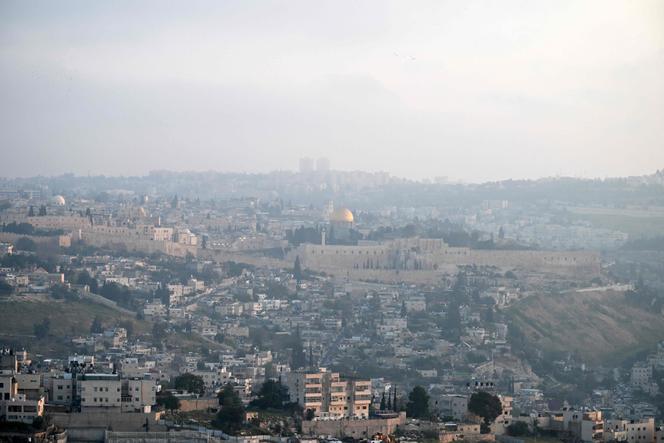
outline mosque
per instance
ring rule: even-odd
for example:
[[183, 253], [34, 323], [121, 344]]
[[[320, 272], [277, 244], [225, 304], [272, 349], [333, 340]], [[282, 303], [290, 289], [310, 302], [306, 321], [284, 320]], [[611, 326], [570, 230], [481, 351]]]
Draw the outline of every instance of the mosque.
[[327, 229], [323, 230], [320, 244], [303, 243], [289, 253], [289, 260], [294, 260], [298, 256], [304, 268], [331, 273], [351, 270], [366, 271], [404, 270], [438, 272], [450, 266], [470, 265], [491, 266], [508, 269], [517, 268], [559, 275], [579, 275], [591, 278], [599, 274], [600, 262], [599, 253], [588, 251], [547, 251], [477, 250], [465, 247], [451, 247], [441, 239], [431, 238], [403, 238], [379, 242], [358, 240], [354, 226], [355, 219], [352, 212], [346, 208], [329, 211]]
[[325, 244], [326, 240], [326, 237], [334, 243], [347, 243], [353, 241], [353, 236], [352, 232], [354, 223], [354, 217], [351, 211], [346, 208], [341, 208], [331, 212], [329, 215], [329, 232], [323, 231], [322, 243]]

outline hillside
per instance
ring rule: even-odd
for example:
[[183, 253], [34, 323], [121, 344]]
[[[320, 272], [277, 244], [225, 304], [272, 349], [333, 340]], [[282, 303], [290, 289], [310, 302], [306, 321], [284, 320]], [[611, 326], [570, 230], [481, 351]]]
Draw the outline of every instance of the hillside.
[[528, 297], [509, 308], [507, 314], [511, 325], [517, 328], [527, 345], [545, 352], [571, 352], [584, 361], [593, 364], [605, 363], [619, 364], [635, 354], [653, 347], [655, 343], [664, 339], [664, 316], [656, 312], [650, 312], [627, 303], [623, 292], [610, 291], [604, 292], [595, 291], [582, 293], [572, 292], [554, 295], [540, 295]]
[[[76, 351], [71, 344], [71, 337], [88, 335], [94, 318], [99, 317], [104, 327], [122, 326], [129, 329], [131, 336], [150, 342], [153, 323], [145, 320], [137, 320], [134, 316], [88, 300], [55, 300], [46, 296], [32, 297], [14, 297], [0, 300], [0, 324], [2, 328], [0, 335], [0, 344], [28, 349], [33, 354], [40, 354], [50, 357], [63, 357]], [[166, 340], [169, 346], [184, 349], [198, 349], [202, 346], [213, 349], [217, 348], [214, 343], [192, 334], [172, 333]], [[34, 325], [39, 324], [47, 318], [51, 321], [47, 337], [38, 340], [34, 335]]]

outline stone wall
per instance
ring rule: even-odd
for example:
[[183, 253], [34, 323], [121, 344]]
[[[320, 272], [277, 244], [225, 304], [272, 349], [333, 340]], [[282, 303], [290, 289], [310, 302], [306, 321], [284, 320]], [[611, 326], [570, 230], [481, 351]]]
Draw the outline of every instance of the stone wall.
[[376, 274], [381, 281], [396, 280], [391, 273], [382, 272], [399, 270], [405, 278], [411, 271], [432, 274], [424, 278], [411, 277], [401, 280], [412, 281], [435, 281], [440, 275], [454, 271], [455, 266], [467, 265], [494, 266], [504, 271], [514, 269], [578, 278], [591, 279], [600, 273], [600, 254], [592, 251], [547, 251], [513, 250], [475, 250], [467, 248], [449, 247], [439, 240], [431, 239], [413, 239], [408, 242], [397, 240], [377, 245], [356, 246], [303, 244], [289, 253], [288, 261], [293, 260], [299, 255], [303, 268], [339, 275], [353, 271], [368, 275]]
[[159, 253], [179, 257], [185, 257], [189, 254], [196, 256], [198, 250], [197, 246], [188, 245], [167, 241], [160, 241], [141, 238], [129, 238], [119, 234], [117, 235], [106, 233], [96, 232], [88, 230], [84, 230], [80, 232], [81, 240], [87, 244], [97, 247], [105, 247], [113, 249], [125, 250], [129, 252], [141, 252], [147, 254]]
[[49, 413], [53, 424], [68, 430], [69, 441], [74, 442], [103, 442], [105, 437], [105, 431], [109, 430], [125, 432], [145, 432], [144, 426], [147, 420], [149, 426], [149, 430], [155, 432], [167, 430], [164, 425], [157, 423], [157, 414], [126, 413], [110, 412], [85, 412], [83, 413]]
[[377, 433], [388, 434], [393, 434], [398, 426], [403, 426], [406, 422], [406, 414], [402, 411], [396, 418], [355, 419], [323, 420], [302, 421], [302, 431], [304, 435], [314, 436], [321, 435], [331, 435], [338, 438], [348, 437], [352, 437], [356, 439], [369, 438]]

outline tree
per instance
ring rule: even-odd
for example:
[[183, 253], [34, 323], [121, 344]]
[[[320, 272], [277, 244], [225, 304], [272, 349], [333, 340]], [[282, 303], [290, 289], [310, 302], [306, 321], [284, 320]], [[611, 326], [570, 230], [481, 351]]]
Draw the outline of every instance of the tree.
[[26, 235], [31, 235], [35, 234], [35, 229], [33, 225], [29, 223], [20, 223], [13, 222], [3, 225], [3, 232], [9, 232]]
[[252, 401], [250, 405], [261, 409], [283, 409], [284, 405], [289, 402], [288, 389], [281, 382], [272, 380], [266, 380], [261, 387], [260, 391], [258, 393], [258, 398]]
[[386, 402], [385, 393], [383, 392], [380, 403], [380, 410], [383, 411], [386, 409]]
[[179, 399], [175, 397], [172, 393], [168, 392], [164, 395], [159, 395], [157, 398], [157, 404], [163, 407], [168, 410], [175, 410], [179, 409], [180, 405]]
[[43, 416], [39, 416], [35, 417], [31, 425], [33, 429], [38, 430], [43, 430], [47, 428], [48, 423], [47, 419]]
[[12, 295], [14, 289], [13, 286], [7, 283], [4, 280], [0, 280], [0, 296]]
[[93, 333], [102, 333], [103, 331], [103, 326], [100, 317], [96, 315], [90, 327], [90, 332]]
[[299, 324], [296, 328], [296, 333], [293, 344], [292, 349], [292, 361], [291, 365], [292, 369], [297, 369], [302, 368], [306, 366], [307, 362], [306, 356], [304, 352], [302, 341], [300, 333]]
[[525, 436], [530, 434], [529, 428], [527, 423], [521, 421], [517, 421], [509, 425], [506, 429], [507, 434], [514, 437]]
[[471, 395], [468, 405], [468, 410], [473, 413], [483, 418], [482, 433], [489, 433], [489, 427], [502, 412], [502, 404], [499, 398], [496, 396], [484, 391], [479, 391]]
[[46, 206], [45, 205], [41, 205], [39, 209], [38, 215], [41, 216], [46, 216], [47, 214]]
[[166, 336], [167, 323], [163, 322], [155, 322], [152, 329], [152, 338], [153, 344], [157, 345], [161, 345], [162, 342]]
[[31, 239], [27, 237], [21, 237], [14, 242], [14, 247], [18, 250], [35, 252], [37, 249], [36, 243]]
[[31, 205], [29, 208], [28, 217], [34, 217], [35, 215], [34, 206]]
[[90, 292], [94, 293], [98, 293], [98, 283], [96, 278], [92, 277], [86, 269], [77, 274], [76, 279], [76, 284], [83, 285], [88, 285]]
[[446, 334], [448, 338], [455, 342], [458, 342], [460, 337], [462, 328], [461, 323], [461, 317], [459, 309], [460, 307], [457, 302], [451, 302], [448, 306], [446, 314], [446, 327], [447, 329]]
[[300, 259], [298, 254], [295, 259], [294, 266], [294, 277], [298, 283], [302, 280], [302, 272]]
[[174, 385], [175, 389], [186, 390], [186, 391], [202, 395], [205, 391], [205, 384], [202, 378], [193, 374], [189, 373], [185, 373], [176, 377], [174, 381]]
[[162, 304], [166, 306], [170, 306], [170, 292], [167, 287], [165, 287], [162, 283], [157, 290], [154, 291], [153, 297], [160, 300]]
[[230, 434], [234, 434], [241, 428], [245, 418], [245, 412], [241, 400], [231, 384], [226, 384], [219, 393], [220, 409], [213, 423], [216, 426], [221, 429], [226, 433]]
[[35, 324], [33, 326], [33, 330], [34, 334], [38, 339], [42, 339], [44, 338], [49, 334], [50, 330], [50, 321], [48, 318], [44, 318], [41, 323]]
[[314, 419], [315, 417], [315, 410], [313, 409], [307, 409], [305, 412], [304, 418], [306, 421], [310, 421]]
[[409, 400], [407, 404], [407, 416], [415, 418], [425, 418], [429, 417], [429, 397], [427, 393], [424, 388], [420, 386], [415, 386], [409, 395]]

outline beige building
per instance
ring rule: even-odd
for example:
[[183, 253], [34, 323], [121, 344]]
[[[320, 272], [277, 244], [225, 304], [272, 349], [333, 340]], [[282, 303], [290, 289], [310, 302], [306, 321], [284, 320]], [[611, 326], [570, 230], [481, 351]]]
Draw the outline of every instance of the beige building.
[[82, 412], [98, 410], [98, 409], [121, 408], [121, 392], [122, 384], [118, 374], [83, 374], [79, 376], [76, 384], [77, 394], [80, 398]]
[[635, 363], [631, 370], [630, 378], [630, 382], [633, 387], [641, 389], [647, 391], [650, 385], [652, 377], [652, 367], [646, 364], [640, 363]]
[[607, 420], [604, 425], [604, 442], [615, 441], [621, 441], [633, 443], [654, 443], [656, 435], [655, 423], [653, 418], [639, 420], [623, 420], [621, 419]]
[[[18, 363], [16, 354], [10, 350], [3, 350], [0, 356], [0, 414], [5, 420], [15, 422], [32, 423], [36, 417], [43, 416], [45, 400], [39, 389], [39, 380], [35, 387], [34, 376], [29, 376], [23, 377], [23, 374], [18, 373]], [[23, 391], [19, 383], [19, 379], [25, 381], [27, 390]]]
[[367, 418], [369, 414], [369, 405], [371, 401], [371, 382], [367, 380], [347, 380], [340, 378], [338, 373], [330, 372], [321, 367], [318, 371], [300, 371], [288, 373], [287, 378], [287, 384], [291, 400], [301, 405], [305, 411], [312, 410], [317, 417], [340, 418], [344, 417]]
[[154, 380], [141, 378], [129, 379], [121, 379], [118, 374], [81, 374], [76, 381], [77, 394], [80, 396], [81, 412], [90, 412], [108, 410], [112, 412], [138, 412], [149, 413], [156, 402], [156, 384]]

